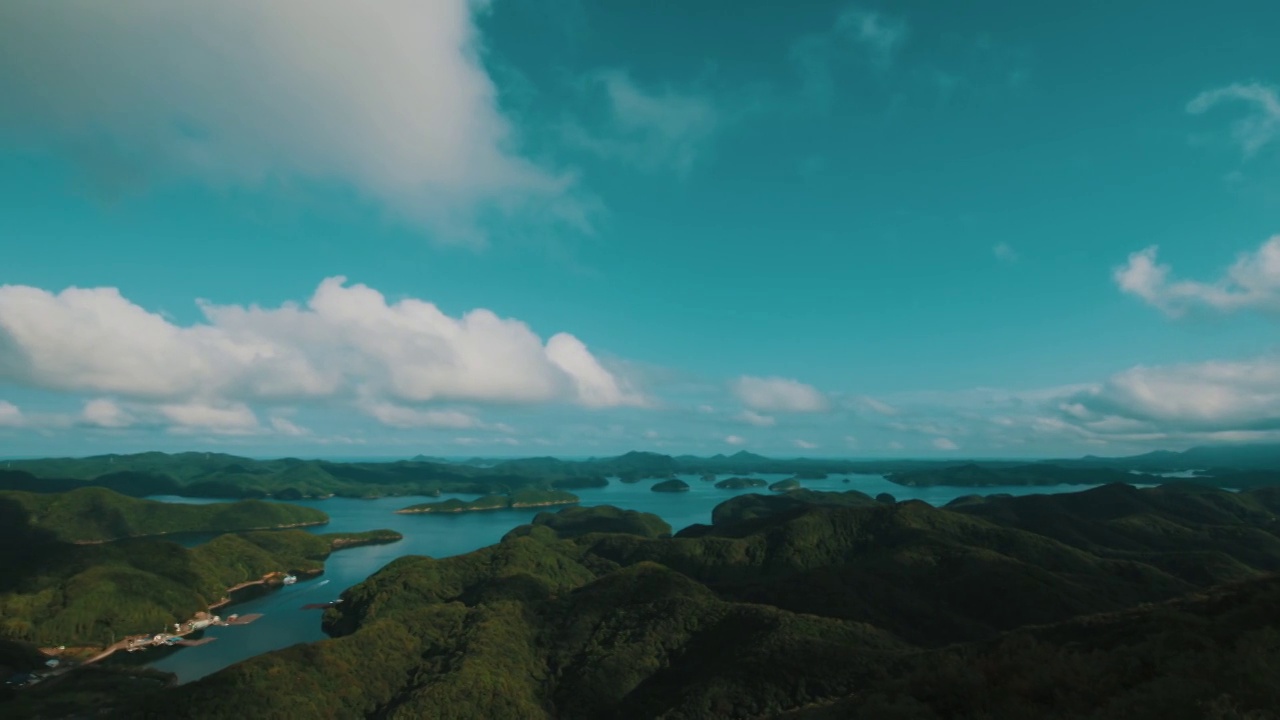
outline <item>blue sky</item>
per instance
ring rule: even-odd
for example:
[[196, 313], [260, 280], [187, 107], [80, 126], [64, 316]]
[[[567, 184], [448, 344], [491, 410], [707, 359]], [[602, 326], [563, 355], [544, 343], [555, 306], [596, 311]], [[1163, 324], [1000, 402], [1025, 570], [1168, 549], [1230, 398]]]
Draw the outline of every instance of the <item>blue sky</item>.
[[340, 3], [193, 2], [177, 4], [15, 1], [0, 8], [0, 364], [0, 457], [208, 447], [254, 455], [601, 454], [635, 449], [829, 456], [1057, 456], [1280, 439], [1280, 359], [1274, 339], [1280, 280], [1280, 10], [1268, 2], [1194, 3], [696, 3], [388, 1], [369, 11]]

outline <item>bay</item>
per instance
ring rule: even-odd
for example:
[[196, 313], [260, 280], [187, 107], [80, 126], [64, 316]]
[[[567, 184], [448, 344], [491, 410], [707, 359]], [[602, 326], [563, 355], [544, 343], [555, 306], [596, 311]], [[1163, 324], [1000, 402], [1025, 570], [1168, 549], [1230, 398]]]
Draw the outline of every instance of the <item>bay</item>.
[[[413, 504], [456, 498], [467, 500], [477, 496], [444, 494], [439, 497], [405, 496], [370, 499], [331, 498], [288, 502], [322, 510], [330, 516], [329, 524], [307, 529], [313, 533], [352, 532], [386, 528], [401, 532], [405, 539], [395, 544], [358, 547], [334, 552], [326, 562], [324, 574], [223, 609], [221, 613], [262, 614], [251, 626], [211, 627], [205, 634], [217, 641], [172, 652], [150, 663], [150, 667], [177, 674], [180, 683], [195, 680], [253, 656], [294, 645], [326, 639], [320, 625], [322, 611], [302, 609], [305, 604], [335, 601], [344, 589], [357, 584], [393, 560], [404, 555], [424, 555], [440, 558], [466, 553], [496, 543], [512, 528], [530, 522], [542, 509], [519, 509], [442, 514], [395, 514], [397, 510]], [[723, 490], [695, 475], [679, 475], [690, 487], [689, 492], [659, 493], [650, 490], [656, 479], [627, 484], [612, 478], [608, 487], [573, 490], [584, 506], [608, 505], [657, 514], [670, 524], [675, 532], [694, 523], [709, 523], [714, 506], [736, 495], [767, 492], [761, 488]], [[873, 496], [887, 492], [899, 500], [919, 499], [938, 507], [964, 495], [1005, 493], [1015, 495], [1082, 491], [1094, 486], [1079, 485], [968, 487], [906, 487], [889, 482], [883, 476], [853, 474], [801, 481], [807, 489], [833, 491], [858, 490]], [[214, 499], [153, 496], [154, 500], [183, 503], [226, 502]], [[208, 540], [211, 536], [195, 535], [172, 538], [188, 547]], [[770, 484], [791, 476], [786, 475], [752, 474]]]

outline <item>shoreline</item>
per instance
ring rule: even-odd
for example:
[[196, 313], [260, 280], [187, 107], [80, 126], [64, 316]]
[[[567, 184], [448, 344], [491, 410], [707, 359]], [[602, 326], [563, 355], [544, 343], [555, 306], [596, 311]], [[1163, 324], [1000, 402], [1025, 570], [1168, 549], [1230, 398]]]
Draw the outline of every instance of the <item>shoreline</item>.
[[573, 501], [563, 501], [536, 503], [476, 508], [436, 509], [414, 509], [406, 508], [394, 511], [394, 514], [431, 514], [456, 513], [528, 509], [546, 507], [566, 506], [580, 504], [580, 500]]
[[113, 538], [94, 540], [84, 540], [70, 541], [71, 544], [80, 545], [95, 545], [134, 539], [161, 538], [172, 535], [193, 534], [229, 534], [247, 532], [270, 531], [321, 526], [329, 524], [330, 520], [296, 523], [281, 525], [255, 527], [227, 530], [185, 530], [121, 536]]

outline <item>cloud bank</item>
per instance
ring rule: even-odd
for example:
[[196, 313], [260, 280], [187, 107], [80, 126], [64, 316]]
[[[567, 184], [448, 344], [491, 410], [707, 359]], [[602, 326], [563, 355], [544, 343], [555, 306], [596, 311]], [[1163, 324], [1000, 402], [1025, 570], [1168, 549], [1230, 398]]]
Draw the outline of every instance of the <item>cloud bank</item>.
[[[259, 422], [247, 403], [272, 404], [345, 400], [385, 424], [402, 427], [478, 427], [477, 420], [451, 411], [414, 409], [421, 404], [448, 402], [520, 404], [565, 403], [590, 408], [646, 405], [645, 396], [603, 365], [578, 338], [561, 332], [545, 342], [524, 323], [479, 308], [456, 318], [446, 315], [431, 303], [412, 298], [390, 303], [377, 290], [336, 277], [324, 280], [304, 306], [290, 303], [277, 308], [200, 303], [205, 321], [183, 326], [130, 302], [115, 288], [71, 288], [55, 293], [27, 286], [0, 285], [0, 381], [50, 391], [115, 397], [148, 406], [151, 412], [176, 425], [229, 430], [254, 428]], [[132, 424], [131, 411], [106, 398], [86, 404], [80, 420], [102, 428]]]
[[117, 0], [112, 2], [12, 0], [0, 6], [0, 126], [57, 149], [73, 151], [92, 166], [90, 172], [150, 180], [194, 176], [215, 184], [308, 181], [343, 184], [402, 218], [424, 225], [441, 241], [484, 241], [479, 219], [486, 213], [524, 213], [587, 228], [584, 204], [575, 199], [572, 177], [521, 156], [513, 126], [499, 108], [496, 89], [484, 66], [473, 14], [488, 4], [466, 0], [386, 0], [370, 5], [333, 0], [258, 2], [254, 0]]

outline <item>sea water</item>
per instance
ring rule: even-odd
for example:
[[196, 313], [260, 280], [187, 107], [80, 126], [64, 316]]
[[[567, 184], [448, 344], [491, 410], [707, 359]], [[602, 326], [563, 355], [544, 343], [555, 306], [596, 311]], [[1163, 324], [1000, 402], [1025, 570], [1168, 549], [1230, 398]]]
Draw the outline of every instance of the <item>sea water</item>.
[[[248, 626], [212, 627], [205, 633], [218, 641], [195, 647], [185, 648], [156, 660], [149, 666], [178, 675], [180, 683], [198, 679], [234, 663], [270, 651], [326, 638], [321, 629], [321, 610], [303, 610], [304, 604], [333, 602], [347, 588], [358, 583], [393, 560], [404, 555], [424, 555], [440, 558], [466, 553], [498, 542], [507, 532], [549, 508], [499, 510], [435, 514], [395, 514], [396, 510], [418, 503], [440, 501], [454, 497], [468, 501], [478, 496], [445, 494], [438, 497], [404, 496], [365, 500], [342, 498], [288, 501], [292, 504], [318, 508], [330, 516], [328, 524], [307, 529], [313, 533], [356, 532], [385, 528], [400, 532], [405, 538], [398, 543], [357, 547], [334, 552], [326, 562], [324, 574], [219, 610], [223, 615], [261, 613], [262, 617]], [[609, 505], [656, 514], [678, 531], [694, 523], [710, 523], [712, 510], [718, 504], [737, 495], [769, 492], [763, 488], [724, 490], [696, 475], [679, 475], [691, 487], [688, 492], [664, 493], [649, 490], [656, 480], [625, 484], [613, 478], [607, 487], [573, 490], [584, 506]], [[833, 491], [857, 490], [872, 496], [887, 492], [899, 500], [920, 499], [939, 507], [963, 495], [1006, 493], [1016, 495], [1081, 491], [1093, 486], [1076, 485], [969, 487], [906, 487], [889, 482], [883, 476], [854, 474], [800, 481], [806, 489]], [[184, 503], [226, 502], [212, 499], [156, 496], [150, 499]], [[187, 546], [206, 541], [212, 536], [192, 535], [173, 538]], [[792, 476], [756, 474], [750, 476], [772, 483]]]

